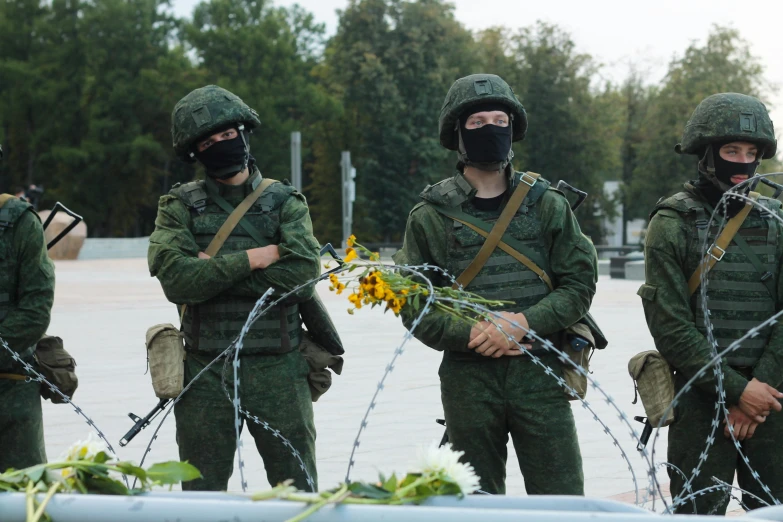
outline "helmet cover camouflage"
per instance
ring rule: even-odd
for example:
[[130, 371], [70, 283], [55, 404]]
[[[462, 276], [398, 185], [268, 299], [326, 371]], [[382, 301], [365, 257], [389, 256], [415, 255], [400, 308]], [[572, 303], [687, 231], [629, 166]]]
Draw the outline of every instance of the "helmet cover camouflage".
[[681, 142], [675, 148], [676, 153], [702, 155], [707, 145], [717, 142], [740, 141], [755, 143], [763, 150], [762, 160], [774, 157], [776, 153], [776, 141], [773, 124], [765, 105], [754, 97], [736, 93], [721, 93], [708, 96], [697, 106], [685, 127]]
[[237, 96], [227, 90], [215, 85], [209, 85], [194, 90], [184, 97], [176, 104], [172, 113], [172, 126], [171, 130], [174, 148], [176, 155], [188, 162], [196, 161], [191, 152], [194, 144], [200, 139], [207, 137], [228, 125], [232, 123], [244, 123], [246, 132], [260, 125], [258, 114]]
[[472, 107], [488, 103], [499, 103], [508, 107], [512, 120], [513, 130], [512, 141], [519, 141], [524, 139], [527, 129], [527, 117], [524, 108], [509, 85], [500, 76], [489, 74], [474, 74], [456, 80], [449, 90], [441, 110], [439, 121], [439, 134], [441, 144], [446, 148], [452, 150], [459, 150], [459, 140], [457, 129], [459, 118]]

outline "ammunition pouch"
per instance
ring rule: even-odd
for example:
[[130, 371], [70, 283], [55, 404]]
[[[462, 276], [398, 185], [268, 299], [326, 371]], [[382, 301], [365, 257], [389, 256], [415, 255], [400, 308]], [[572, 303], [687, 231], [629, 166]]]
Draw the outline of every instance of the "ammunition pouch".
[[[44, 336], [36, 345], [34, 356], [39, 367], [40, 373], [64, 395], [71, 399], [78, 386], [78, 378], [75, 372], [76, 363], [74, 358], [65, 350], [62, 339], [54, 336]], [[41, 386], [40, 393], [42, 397], [56, 404], [67, 403], [63, 398], [48, 386], [44, 384]]]
[[[641, 398], [648, 420], [653, 427], [666, 427], [674, 421], [674, 410], [670, 407], [673, 402], [675, 394], [674, 376], [672, 369], [660, 353], [654, 349], [640, 353], [631, 358], [628, 365], [629, 374], [634, 381], [636, 391]], [[670, 409], [665, 418], [663, 416], [667, 409]], [[635, 397], [633, 403], [637, 403]]]
[[299, 347], [300, 352], [307, 362], [310, 369], [308, 376], [308, 382], [310, 389], [312, 402], [316, 402], [323, 394], [327, 392], [331, 385], [332, 379], [330, 368], [338, 375], [341, 374], [344, 362], [342, 357], [332, 354], [323, 347], [315, 342], [308, 331], [302, 330], [303, 335]]
[[184, 387], [184, 370], [185, 351], [183, 335], [175, 326], [169, 323], [155, 325], [147, 330], [146, 337], [147, 356], [153, 388], [157, 397], [163, 399], [172, 399], [178, 397]]

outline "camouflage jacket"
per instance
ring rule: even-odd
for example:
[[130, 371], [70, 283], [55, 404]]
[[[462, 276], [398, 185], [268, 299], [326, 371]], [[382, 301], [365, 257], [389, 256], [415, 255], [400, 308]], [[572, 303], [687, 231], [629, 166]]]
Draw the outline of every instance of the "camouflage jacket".
[[[702, 248], [696, 238], [696, 232], [692, 217], [687, 214], [669, 210], [656, 212], [651, 219], [645, 239], [645, 283], [639, 290], [649, 328], [658, 349], [671, 366], [689, 380], [712, 360], [710, 343], [697, 326], [694, 305], [700, 291], [691, 297], [687, 282], [698, 266]], [[783, 382], [783, 329], [777, 324], [772, 329], [768, 342], [759, 361], [753, 369], [753, 377], [778, 388]], [[723, 370], [727, 404], [736, 405], [748, 381], [748, 377], [731, 367], [725, 359], [720, 363]], [[777, 263], [775, 276], [778, 296], [783, 296], [783, 280], [780, 261], [783, 257], [783, 239], [778, 226], [777, 250], [773, 257]], [[715, 378], [712, 371], [708, 371], [694, 383], [706, 393], [715, 395]], [[691, 184], [685, 184], [686, 193], [696, 199], [702, 199]], [[743, 229], [749, 227], [750, 218], [743, 225]], [[754, 272], [748, 273], [758, 280], [758, 275]], [[778, 300], [777, 311], [781, 307]]]
[[[54, 266], [47, 253], [46, 244], [41, 222], [30, 205], [12, 198], [0, 210], [0, 253], [0, 338], [6, 341], [12, 350], [23, 355], [27, 362], [31, 360], [34, 346], [46, 332], [50, 322], [55, 283]], [[8, 351], [0, 347], [0, 373], [18, 373], [22, 368], [13, 361]]]
[[[305, 197], [294, 190], [280, 208], [279, 214], [278, 245], [280, 259], [265, 269], [251, 270], [247, 253], [243, 251], [220, 255], [208, 260], [198, 259], [199, 247], [192, 232], [192, 213], [176, 195], [168, 194], [160, 198], [154, 232], [151, 236], [148, 252], [148, 263], [151, 275], [158, 278], [169, 301], [178, 304], [197, 305], [219, 295], [227, 296], [260, 297], [271, 287], [285, 293], [320, 275], [319, 243], [313, 235], [312, 226]], [[237, 206], [252, 190], [253, 182], [260, 174], [256, 169], [243, 185], [236, 186], [220, 185], [220, 194], [230, 205]], [[297, 295], [303, 299], [311, 297], [314, 291], [313, 286], [304, 289]]]
[[[560, 331], [575, 323], [587, 313], [596, 289], [597, 273], [597, 256], [591, 241], [582, 233], [565, 197], [555, 189], [547, 189], [540, 195], [533, 212], [517, 215], [514, 220], [538, 220], [535, 226], [545, 259], [548, 264], [550, 278], [555, 282], [555, 290], [540, 297], [536, 303], [522, 310], [531, 328], [538, 334], [544, 336]], [[416, 206], [409, 216], [402, 249], [393, 256], [397, 264], [417, 265], [430, 264], [445, 269], [450, 265], [450, 238], [454, 229], [454, 221], [437, 212], [427, 201]], [[414, 332], [416, 337], [431, 348], [441, 351], [472, 352], [467, 348], [471, 324], [438, 311], [432, 311], [425, 316]], [[481, 216], [488, 222], [498, 218], [504, 205], [495, 211], [493, 216], [487, 216], [485, 212], [477, 212], [472, 203], [476, 190], [469, 185], [461, 173], [452, 179], [463, 189], [459, 195], [460, 207], [466, 212]], [[447, 286], [451, 283], [438, 271], [427, 274], [436, 286]], [[404, 321], [409, 328], [414, 317], [403, 314]], [[487, 266], [479, 272], [479, 277], [489, 274]]]

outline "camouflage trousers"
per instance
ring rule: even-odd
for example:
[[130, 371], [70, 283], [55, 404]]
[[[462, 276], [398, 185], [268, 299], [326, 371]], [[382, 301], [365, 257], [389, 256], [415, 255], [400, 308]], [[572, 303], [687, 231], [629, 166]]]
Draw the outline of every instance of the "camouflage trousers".
[[[317, 487], [317, 477], [315, 461], [315, 430], [310, 392], [307, 380], [308, 366], [298, 349], [282, 355], [254, 355], [242, 356], [239, 371], [240, 386], [239, 390], [242, 408], [269, 425], [269, 430], [251, 420], [242, 419], [243, 427], [246, 423], [264, 463], [269, 484], [275, 485], [287, 479], [293, 479], [295, 486], [301, 490], [310, 491], [306, 475], [299, 462], [280, 438], [275, 435], [275, 431], [286, 437], [300, 454]], [[183, 490], [226, 490], [232, 473], [236, 447], [236, 437], [233, 405], [227, 397], [221, 384], [222, 360], [201, 376], [175, 406], [177, 441], [181, 460], [187, 460], [201, 471], [203, 478], [182, 484]], [[189, 382], [209, 361], [205, 357], [187, 355], [185, 380]], [[227, 386], [233, 397], [233, 371], [226, 376]]]
[[41, 400], [39, 382], [31, 382], [0, 379], [0, 474], [11, 467], [20, 469], [47, 462], [45, 450]]
[[[481, 489], [491, 494], [505, 494], [505, 485], [508, 435], [512, 438], [528, 494], [584, 495], [584, 484], [581, 455], [571, 406], [562, 388], [526, 355], [496, 358], [445, 352], [440, 368], [441, 392], [449, 439], [455, 449], [466, 452], [462, 459], [473, 465], [480, 479]], [[546, 354], [540, 358], [558, 373], [561, 367], [555, 356]]]
[[[669, 426], [668, 441], [668, 461], [690, 477], [698, 464], [700, 456], [705, 449], [715, 415], [716, 397], [695, 388], [682, 395], [675, 408], [675, 421]], [[712, 476], [732, 485], [736, 473], [739, 487], [772, 504], [772, 500], [753, 476], [751, 471], [741, 458], [732, 440], [724, 437], [723, 415], [721, 412], [721, 423], [715, 433], [715, 439], [707, 454], [707, 460], [702, 464], [699, 475], [692, 482], [691, 493], [716, 485]], [[783, 413], [772, 412], [763, 424], [758, 426], [753, 437], [740, 443], [743, 453], [747, 456], [754, 471], [758, 472], [760, 480], [770, 488], [775, 498], [783, 501], [783, 432]], [[695, 497], [695, 513], [725, 515], [730, 498], [727, 491], [722, 490]], [[672, 496], [687, 496], [689, 492], [683, 492], [685, 478], [676, 470], [668, 469]], [[742, 494], [743, 503], [751, 510], [765, 505], [750, 495]], [[676, 513], [694, 514], [694, 503], [691, 499], [675, 508]], [[682, 376], [676, 375], [676, 388], [678, 392], [686, 381]]]

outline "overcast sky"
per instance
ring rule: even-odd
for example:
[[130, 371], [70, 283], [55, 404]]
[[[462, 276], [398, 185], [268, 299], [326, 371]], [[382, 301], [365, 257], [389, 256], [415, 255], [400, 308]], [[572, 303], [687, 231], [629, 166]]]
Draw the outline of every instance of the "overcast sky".
[[[783, 0], [765, 0], [742, 2], [726, 0], [454, 0], [456, 18], [472, 30], [499, 25], [514, 28], [528, 26], [539, 20], [557, 24], [572, 35], [579, 51], [588, 53], [605, 66], [603, 73], [608, 79], [619, 82], [625, 77], [629, 63], [636, 63], [649, 72], [648, 81], [656, 82], [661, 79], [671, 58], [682, 53], [692, 40], [704, 41], [713, 24], [732, 26], [751, 44], [753, 52], [764, 64], [766, 80], [780, 88], [778, 93], [770, 95], [764, 101], [771, 105], [779, 137], [783, 131]], [[334, 34], [337, 22], [336, 10], [347, 7], [347, 0], [276, 0], [274, 4], [287, 6], [297, 3], [314, 14], [317, 20], [326, 24], [328, 34]], [[181, 16], [189, 16], [199, 0], [173, 0], [174, 11]]]

